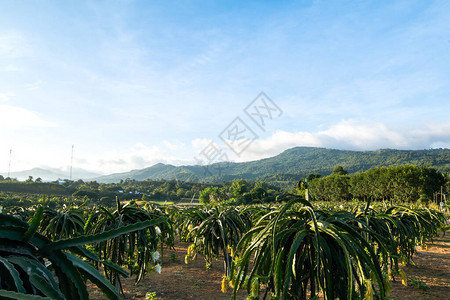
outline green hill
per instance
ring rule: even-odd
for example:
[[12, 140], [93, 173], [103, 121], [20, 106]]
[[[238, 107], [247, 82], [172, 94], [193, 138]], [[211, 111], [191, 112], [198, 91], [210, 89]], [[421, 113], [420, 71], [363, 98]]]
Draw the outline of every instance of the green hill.
[[228, 181], [238, 178], [250, 180], [265, 180], [281, 185], [294, 182], [300, 178], [312, 173], [326, 175], [330, 174], [335, 166], [340, 165], [350, 173], [367, 170], [379, 166], [388, 166], [409, 164], [417, 166], [425, 166], [434, 167], [443, 172], [450, 172], [450, 149], [412, 150], [402, 150], [384, 149], [373, 151], [354, 151], [307, 147], [296, 147], [287, 150], [276, 156], [255, 161], [239, 163], [219, 163], [206, 166], [174, 166], [160, 163], [148, 168], [122, 173], [113, 174], [96, 178], [97, 181], [106, 183], [129, 179], [141, 180], [150, 179], [174, 179], [186, 181], [216, 182], [223, 181]]

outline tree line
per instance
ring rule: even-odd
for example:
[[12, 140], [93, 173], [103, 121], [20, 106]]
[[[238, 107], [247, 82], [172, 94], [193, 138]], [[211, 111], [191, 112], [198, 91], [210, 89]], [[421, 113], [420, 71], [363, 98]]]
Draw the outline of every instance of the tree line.
[[360, 172], [350, 175], [341, 167], [336, 167], [331, 175], [323, 177], [319, 175], [312, 174], [306, 178], [302, 187], [308, 189], [308, 193], [312, 200], [327, 201], [347, 201], [353, 199], [357, 199], [361, 201], [366, 201], [369, 199], [377, 201], [402, 201], [411, 202], [419, 200], [426, 202], [433, 200], [437, 194], [441, 192], [441, 186], [443, 191], [448, 191], [449, 187], [448, 174], [441, 173], [434, 168], [426, 167], [418, 167], [410, 165], [402, 165], [404, 166], [381, 167], [373, 168], [364, 172]]
[[[449, 175], [430, 167], [420, 167], [409, 165], [401, 166], [379, 167], [349, 175], [341, 166], [335, 167], [331, 175], [323, 177], [319, 174], [310, 174], [299, 184], [300, 191], [296, 191], [293, 185], [282, 189], [270, 181], [253, 182], [242, 179], [218, 183], [198, 183], [175, 180], [147, 180], [139, 181], [132, 179], [121, 180], [117, 183], [99, 183], [95, 181], [71, 180], [60, 180], [52, 182], [42, 182], [39, 178], [35, 180], [31, 177], [22, 182], [13, 179], [0, 177], [0, 205], [7, 206], [13, 205], [28, 206], [39, 201], [56, 201], [63, 197], [81, 203], [88, 201], [93, 204], [110, 206], [114, 204], [116, 198], [122, 200], [147, 200], [178, 201], [182, 199], [199, 199], [202, 204], [210, 204], [226, 202], [237, 204], [266, 203], [282, 201], [284, 197], [279, 197], [283, 192], [304, 194], [306, 188], [311, 200], [324, 201], [348, 201], [354, 199], [365, 201], [369, 199], [377, 201], [403, 201], [412, 202], [418, 200], [425, 202], [435, 199], [441, 191], [445, 193], [450, 190], [450, 184]], [[292, 179], [293, 174], [286, 177], [276, 175], [277, 180], [287, 180]]]
[[43, 182], [39, 180], [34, 180], [31, 176], [25, 182], [9, 178], [0, 178], [0, 205], [7, 206], [17, 205], [27, 207], [40, 202], [45, 202], [53, 208], [56, 204], [46, 202], [59, 202], [63, 203], [67, 200], [78, 205], [85, 202], [107, 206], [115, 205], [116, 198], [122, 201], [129, 200], [139, 200], [178, 201], [184, 199], [199, 199], [204, 204], [227, 201], [237, 203], [254, 203], [273, 202], [277, 194], [281, 193], [281, 189], [266, 183], [260, 182], [254, 183], [239, 178], [233, 181], [218, 183], [199, 183], [176, 180], [146, 180], [140, 181], [132, 179], [121, 180], [117, 183], [99, 183], [95, 181], [71, 180], [59, 180], [51, 182]]

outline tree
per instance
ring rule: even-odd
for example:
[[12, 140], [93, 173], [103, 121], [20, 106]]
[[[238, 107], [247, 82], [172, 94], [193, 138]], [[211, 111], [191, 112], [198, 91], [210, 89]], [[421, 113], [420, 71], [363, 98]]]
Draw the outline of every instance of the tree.
[[421, 168], [420, 180], [422, 181], [422, 194], [425, 195], [428, 200], [434, 199], [433, 198], [433, 194], [436, 192], [440, 192], [441, 186], [445, 186], [446, 180], [443, 174], [436, 170], [437, 169], [426, 167], [422, 167], [424, 168]]
[[200, 192], [199, 199], [200, 203], [205, 204], [207, 204], [213, 202], [219, 202], [221, 201], [223, 197], [223, 193], [221, 191], [218, 187], [206, 187], [205, 189]]
[[350, 196], [349, 195], [349, 176], [345, 175], [339, 175], [335, 176], [329, 176], [329, 178], [331, 189], [331, 197], [336, 201], [345, 201], [349, 200]]
[[201, 191], [200, 190], [199, 197], [199, 202], [204, 205], [210, 203], [210, 195], [211, 191], [209, 187], [205, 189]]
[[186, 192], [188, 191], [184, 188], [180, 188], [182, 187], [178, 188], [176, 193], [178, 198], [185, 198], [186, 196]]
[[340, 166], [336, 166], [333, 170], [332, 174], [335, 175], [348, 175], [348, 172], [347, 171], [343, 169], [343, 167], [339, 165]]
[[256, 182], [252, 190], [250, 192], [254, 198], [258, 198], [257, 199], [262, 201], [267, 195], [267, 184], [264, 182]]
[[308, 175], [306, 179], [308, 181], [310, 181], [314, 179], [322, 177], [321, 176], [321, 174], [316, 174], [318, 173], [314, 174], [312, 173]]
[[368, 194], [367, 172], [362, 173], [356, 173], [351, 176], [349, 184], [350, 184], [350, 192], [352, 196], [353, 197], [357, 199], [366, 201], [368, 196], [368, 195]]
[[147, 195], [148, 194], [144, 193], [143, 192], [141, 200], [145, 202], [147, 202], [149, 200]]
[[242, 179], [234, 179], [232, 183], [230, 189], [235, 197], [243, 196], [244, 194], [248, 192], [248, 183], [246, 180]]

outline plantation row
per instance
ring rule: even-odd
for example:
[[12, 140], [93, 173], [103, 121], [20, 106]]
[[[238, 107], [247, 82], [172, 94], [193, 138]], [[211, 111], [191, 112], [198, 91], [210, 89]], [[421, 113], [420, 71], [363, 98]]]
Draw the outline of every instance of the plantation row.
[[400, 264], [411, 261], [416, 245], [424, 245], [443, 227], [445, 218], [442, 213], [424, 208], [412, 208], [404, 206], [354, 206], [350, 203], [342, 206], [312, 204], [294, 195], [285, 195], [286, 203], [269, 206], [176, 207], [171, 205], [163, 209], [150, 205], [139, 206], [133, 201], [124, 205], [118, 201], [115, 208], [93, 207], [69, 207], [59, 210], [44, 208], [12, 208], [0, 215], [0, 297], [15, 299], [24, 294], [45, 296], [57, 299], [88, 299], [86, 280], [95, 284], [111, 299], [120, 299], [122, 277], [135, 275], [137, 283], [149, 272], [161, 272], [161, 258], [164, 246], [172, 247], [177, 239], [191, 243], [185, 258], [186, 264], [195, 259], [198, 253], [203, 254], [207, 268], [216, 259], [224, 260], [223, 292], [230, 286], [235, 298], [239, 290], [246, 289], [250, 299], [317, 299], [321, 293], [327, 299], [385, 299], [390, 292], [390, 278], [400, 275], [405, 280]]

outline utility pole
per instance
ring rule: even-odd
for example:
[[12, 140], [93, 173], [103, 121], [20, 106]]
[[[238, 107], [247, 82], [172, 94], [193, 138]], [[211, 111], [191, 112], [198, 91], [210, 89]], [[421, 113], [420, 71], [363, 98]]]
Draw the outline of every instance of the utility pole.
[[10, 178], [10, 173], [11, 161], [12, 153], [12, 149], [10, 149], [9, 161], [8, 170], [8, 178]]
[[73, 157], [74, 145], [72, 145], [71, 159], [70, 170], [70, 176], [69, 180], [72, 180], [72, 171], [73, 161]]

